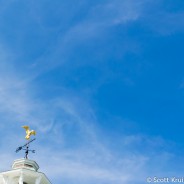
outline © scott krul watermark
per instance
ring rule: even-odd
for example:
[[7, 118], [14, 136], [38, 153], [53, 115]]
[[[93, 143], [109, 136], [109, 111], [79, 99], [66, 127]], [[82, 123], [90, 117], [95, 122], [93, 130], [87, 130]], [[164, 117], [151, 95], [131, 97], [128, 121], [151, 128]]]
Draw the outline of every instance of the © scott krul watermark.
[[153, 176], [155, 177], [147, 177], [146, 179], [147, 183], [184, 183], [184, 177], [159, 177]]

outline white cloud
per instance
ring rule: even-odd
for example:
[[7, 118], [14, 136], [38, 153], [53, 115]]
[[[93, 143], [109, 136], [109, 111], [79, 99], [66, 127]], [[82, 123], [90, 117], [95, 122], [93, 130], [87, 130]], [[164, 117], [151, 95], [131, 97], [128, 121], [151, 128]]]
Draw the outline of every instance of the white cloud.
[[[60, 65], [71, 63], [70, 57], [74, 48], [78, 47], [80, 44], [89, 42], [90, 40], [97, 39], [104, 36], [104, 34], [108, 33], [109, 29], [110, 28], [119, 24], [124, 24], [128, 23], [132, 21], [136, 21], [142, 13], [142, 9], [144, 8], [146, 0], [140, 2], [115, 0], [116, 1], [111, 1], [101, 2], [97, 3], [90, 7], [87, 13], [83, 16], [82, 16], [80, 20], [73, 24], [73, 23], [64, 30], [66, 31], [59, 31], [58, 27], [54, 30], [56, 33], [56, 37], [48, 46], [44, 53], [40, 57], [36, 59], [33, 65], [33, 70], [37, 70], [38, 72], [35, 77], [43, 72], [50, 70]], [[50, 27], [44, 27], [44, 21], [42, 22], [39, 18], [39, 24], [45, 32], [50, 32]], [[63, 26], [61, 22], [60, 30]], [[80, 7], [78, 7], [78, 8], [80, 12]]]
[[[131, 149], [123, 146], [124, 145], [119, 145], [124, 151], [116, 153], [117, 150], [112, 150], [106, 147], [106, 151], [104, 152], [99, 151], [94, 154], [95, 146], [91, 147], [86, 145], [81, 149], [74, 149], [68, 150], [65, 148], [57, 152], [54, 150], [44, 149], [41, 159], [39, 159], [42, 171], [46, 172], [50, 178], [54, 181], [58, 181], [62, 182], [67, 181], [73, 183], [75, 181], [82, 183], [108, 183], [108, 184], [115, 183], [120, 184], [127, 183], [135, 183], [144, 182], [147, 177], [154, 175], [164, 175], [169, 174], [163, 168], [167, 168], [167, 164], [173, 159], [173, 155], [168, 152], [164, 151], [160, 151], [158, 147], [149, 143], [156, 139], [151, 137], [150, 136], [146, 146], [149, 146], [153, 148], [150, 153], [146, 151], [146, 147], [144, 150], [145, 141], [138, 149], [136, 146], [137, 143], [128, 142], [132, 147]], [[125, 141], [131, 137], [129, 136], [124, 136]], [[140, 148], [144, 149], [138, 153]], [[48, 155], [50, 159], [46, 162]], [[109, 159], [109, 151], [111, 156]], [[55, 168], [54, 170], [51, 168]], [[169, 176], [171, 176], [170, 172]], [[133, 137], [134, 135], [130, 136]]]
[[[62, 180], [61, 176], [63, 176], [63, 180], [67, 180], [72, 182], [75, 180], [86, 183], [93, 181], [96, 183], [100, 183], [104, 182], [109, 183], [126, 183], [132, 180], [133, 175], [137, 173], [137, 171], [142, 170], [136, 177], [140, 178], [141, 175], [144, 175], [146, 162], [149, 160], [149, 156], [142, 156], [139, 154], [123, 155], [121, 152], [117, 158], [115, 152], [108, 147], [101, 137], [104, 135], [98, 133], [97, 121], [92, 108], [84, 100], [77, 97], [63, 94], [58, 98], [47, 101], [35, 98], [36, 91], [32, 94], [34, 88], [19, 77], [20, 75], [13, 69], [7, 73], [1, 74], [1, 78], [5, 77], [7, 79], [0, 81], [1, 86], [0, 105], [0, 112], [9, 117], [5, 121], [5, 126], [10, 126], [14, 124], [15, 129], [10, 129], [10, 134], [4, 135], [4, 140], [10, 142], [9, 146], [3, 145], [4, 149], [4, 155], [11, 146], [16, 148], [19, 144], [20, 138], [18, 134], [9, 135], [15, 130], [19, 132], [23, 135], [23, 130], [17, 126], [27, 120], [27, 123], [36, 127], [38, 131], [38, 140], [33, 144], [38, 150], [38, 154], [30, 156], [40, 163], [41, 171], [44, 171], [53, 180]], [[7, 160], [11, 162], [15, 155], [12, 154]], [[4, 65], [7, 67], [1, 66], [1, 68], [8, 70], [7, 65]], [[71, 145], [73, 140], [75, 140], [77, 144]], [[72, 130], [66, 133], [68, 127]], [[48, 121], [53, 118], [53, 121]], [[110, 141], [107, 137], [107, 142]], [[5, 165], [8, 164], [6, 161]]]
[[78, 44], [78, 42], [84, 42], [93, 38], [96, 37], [102, 36], [103, 33], [108, 30], [108, 28], [115, 25], [116, 24], [121, 24], [126, 23], [129, 21], [133, 21], [137, 19], [141, 13], [142, 3], [135, 3], [135, 1], [118, 1], [120, 0], [112, 2], [108, 2], [100, 4], [100, 3], [90, 9], [87, 15], [83, 20], [79, 22], [74, 26], [73, 26], [67, 31], [65, 35], [61, 35], [61, 39], [58, 40], [62, 42], [62, 44], [58, 47], [62, 50], [61, 48], [65, 49], [65, 47], [71, 47], [75, 44]]
[[[121, 183], [121, 184], [133, 181], [138, 180], [143, 180], [147, 173], [147, 163], [150, 159], [150, 155], [141, 156], [141, 153], [131, 153], [132, 150], [127, 150], [131, 155], [125, 155], [120, 151], [117, 156], [116, 151], [111, 150], [101, 138], [104, 134], [99, 134], [96, 130], [98, 129], [95, 115], [91, 107], [81, 100], [74, 97], [64, 96], [62, 98], [53, 100], [52, 103], [34, 99], [31, 93], [26, 93], [29, 89], [29, 85], [20, 85], [9, 88], [9, 87], [1, 82], [1, 86], [3, 86], [4, 95], [0, 100], [1, 108], [0, 110], [5, 112], [5, 116], [13, 113], [5, 123], [10, 125], [14, 121], [21, 121], [27, 119], [29, 123], [38, 128], [38, 142], [33, 144], [36, 145], [38, 154], [29, 156], [36, 160], [41, 167], [40, 171], [45, 172], [51, 180], [62, 182], [66, 180], [72, 182], [77, 181], [81, 183], [88, 183], [95, 182], [96, 184], [107, 183]], [[131, 136], [124, 138], [124, 144], [134, 144], [138, 141], [144, 139]], [[16, 81], [15, 78], [11, 79], [9, 78], [8, 86], [14, 86], [12, 84]], [[13, 146], [18, 146], [16, 138], [16, 144], [13, 140], [10, 145]], [[47, 125], [49, 119], [53, 119], [57, 122], [53, 122]], [[72, 142], [74, 139], [77, 143], [68, 147]], [[11, 140], [11, 136], [7, 135], [8, 139], [4, 136], [6, 140]], [[67, 128], [68, 127], [72, 129], [70, 132], [66, 132]], [[110, 141], [112, 145], [112, 140], [107, 138], [106, 142]], [[8, 160], [11, 162], [13, 156]], [[22, 94], [22, 90], [26, 92]], [[38, 115], [35, 111], [39, 111]], [[43, 126], [45, 130], [41, 130]], [[19, 137], [19, 135], [15, 135], [15, 137]], [[18, 130], [19, 133], [22, 130]]]

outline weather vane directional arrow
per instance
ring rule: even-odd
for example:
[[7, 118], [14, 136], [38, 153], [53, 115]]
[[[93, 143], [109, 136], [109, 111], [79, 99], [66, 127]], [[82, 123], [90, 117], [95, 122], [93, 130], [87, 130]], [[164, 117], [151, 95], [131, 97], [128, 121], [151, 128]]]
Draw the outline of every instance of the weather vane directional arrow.
[[35, 140], [37, 139], [35, 138], [31, 140], [30, 139], [31, 135], [36, 135], [36, 131], [32, 130], [29, 129], [29, 126], [22, 126], [22, 129], [23, 127], [26, 131], [26, 137], [25, 138], [28, 142], [22, 146], [20, 146], [16, 149], [15, 153], [16, 151], [16, 153], [22, 150], [25, 150], [25, 158], [28, 159], [28, 156], [29, 152], [35, 153], [35, 150], [31, 150], [29, 149], [30, 143], [34, 141]]

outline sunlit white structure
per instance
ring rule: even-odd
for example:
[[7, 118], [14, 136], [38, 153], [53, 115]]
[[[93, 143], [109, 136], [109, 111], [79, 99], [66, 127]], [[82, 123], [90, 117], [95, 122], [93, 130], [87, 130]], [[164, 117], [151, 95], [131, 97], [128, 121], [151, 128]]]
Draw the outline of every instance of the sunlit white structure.
[[35, 161], [27, 159], [21, 158], [23, 159], [19, 159], [15, 160], [12, 166], [12, 169], [8, 171], [0, 173], [0, 184], [51, 184], [51, 183], [47, 178], [44, 173], [38, 172], [39, 167], [37, 163]]

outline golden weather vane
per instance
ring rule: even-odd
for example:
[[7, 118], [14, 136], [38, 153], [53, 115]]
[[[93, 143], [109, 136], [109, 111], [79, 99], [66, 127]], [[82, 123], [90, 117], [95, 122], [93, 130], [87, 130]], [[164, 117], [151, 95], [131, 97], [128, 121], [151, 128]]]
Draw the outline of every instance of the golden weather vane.
[[35, 130], [31, 130], [30, 131], [29, 126], [25, 125], [27, 126], [22, 126], [22, 129], [23, 127], [26, 131], [26, 134], [25, 139], [28, 140], [29, 140], [31, 135], [36, 135], [36, 131]]
[[20, 146], [16, 149], [16, 153], [20, 151], [21, 150], [25, 150], [25, 158], [28, 159], [28, 156], [29, 152], [35, 153], [35, 150], [31, 150], [29, 149], [30, 143], [34, 141], [36, 138], [35, 138], [31, 140], [29, 140], [31, 136], [32, 135], [36, 135], [36, 131], [35, 130], [31, 130], [30, 131], [29, 126], [25, 125], [27, 126], [22, 126], [22, 129], [23, 127], [26, 131], [26, 135], [25, 138], [28, 142], [22, 146]]

